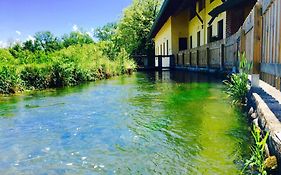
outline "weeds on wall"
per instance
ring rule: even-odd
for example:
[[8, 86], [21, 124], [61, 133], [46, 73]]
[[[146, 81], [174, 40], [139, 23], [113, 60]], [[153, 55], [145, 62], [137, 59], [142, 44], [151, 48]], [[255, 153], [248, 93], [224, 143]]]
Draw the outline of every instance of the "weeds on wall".
[[240, 54], [240, 58], [239, 73], [235, 73], [231, 75], [230, 74], [229, 80], [227, 80], [223, 81], [226, 86], [226, 92], [232, 99], [232, 103], [235, 104], [242, 105], [246, 103], [246, 96], [249, 90], [249, 85], [248, 76], [250, 71], [252, 67], [252, 64], [248, 62], [246, 58], [245, 53], [241, 53], [243, 54]]
[[267, 171], [266, 171], [264, 162], [266, 157], [265, 154], [265, 150], [266, 144], [269, 134], [269, 132], [267, 132], [265, 136], [262, 138], [261, 130], [254, 125], [253, 128], [252, 133], [255, 143], [251, 148], [251, 157], [248, 161], [247, 159], [244, 168], [241, 173], [242, 174], [252, 174], [263, 175], [267, 175]]

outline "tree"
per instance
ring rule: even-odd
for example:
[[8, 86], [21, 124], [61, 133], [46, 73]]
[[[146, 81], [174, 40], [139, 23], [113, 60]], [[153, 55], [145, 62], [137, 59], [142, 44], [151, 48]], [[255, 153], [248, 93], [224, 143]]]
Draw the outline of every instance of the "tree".
[[119, 24], [117, 30], [117, 35], [119, 35], [121, 44], [126, 51], [132, 55], [135, 54], [147, 54], [153, 50], [153, 43], [148, 37], [150, 31], [158, 13], [159, 8], [161, 4], [162, 0], [133, 0], [133, 3], [124, 11], [124, 15]]
[[64, 35], [62, 38], [63, 44], [64, 47], [68, 47], [72, 45], [76, 45], [79, 44], [81, 45], [86, 44], [90, 44], [94, 42], [92, 38], [88, 33], [84, 33], [79, 31], [80, 32], [72, 32], [68, 35]]
[[54, 36], [51, 32], [47, 31], [43, 31], [45, 32], [40, 32], [36, 33], [34, 37], [35, 39], [34, 43], [35, 49], [36, 50], [42, 50], [46, 52], [53, 52], [62, 48], [61, 44], [58, 38]]
[[117, 24], [115, 23], [109, 23], [107, 24], [102, 27], [97, 28], [94, 33], [94, 36], [100, 41], [108, 41], [112, 40], [114, 35], [116, 34]]

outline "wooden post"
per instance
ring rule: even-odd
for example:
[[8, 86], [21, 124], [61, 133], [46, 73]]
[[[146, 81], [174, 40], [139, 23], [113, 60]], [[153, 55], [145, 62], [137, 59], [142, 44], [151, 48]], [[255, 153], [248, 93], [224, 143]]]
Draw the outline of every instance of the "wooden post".
[[206, 47], [206, 53], [207, 65], [207, 69], [210, 69], [210, 52], [208, 47]]
[[189, 49], [189, 65], [191, 68], [192, 64], [192, 53]]
[[200, 50], [196, 49], [196, 67], [198, 68], [200, 63], [199, 62], [199, 51]]
[[184, 61], [185, 55], [183, 51], [182, 55], [182, 59], [183, 67], [185, 66], [185, 59]]
[[253, 59], [253, 67], [252, 82], [252, 86], [254, 87], [258, 87], [259, 85], [260, 67], [262, 52], [262, 14], [262, 7], [260, 3], [259, 2], [255, 5], [254, 10], [254, 26], [253, 30], [254, 34]]
[[175, 66], [175, 56], [174, 55], [170, 55], [170, 67], [174, 68]]
[[162, 65], [163, 67], [162, 62], [162, 56], [161, 54], [158, 58], [158, 69], [161, 70], [162, 70]]
[[244, 53], [246, 50], [246, 37], [245, 30], [243, 29], [241, 29], [240, 44], [240, 53]]
[[224, 63], [225, 57], [224, 59], [225, 55], [225, 45], [223, 44], [221, 44], [220, 51], [221, 54], [219, 55], [221, 56], [220, 61], [221, 61], [220, 66], [221, 71], [225, 70], [224, 69]]

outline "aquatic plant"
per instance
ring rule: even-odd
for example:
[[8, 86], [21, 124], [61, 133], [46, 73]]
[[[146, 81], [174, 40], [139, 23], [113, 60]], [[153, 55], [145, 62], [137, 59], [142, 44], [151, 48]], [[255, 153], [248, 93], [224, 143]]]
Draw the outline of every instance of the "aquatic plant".
[[247, 160], [246, 161], [244, 168], [241, 173], [242, 174], [252, 174], [254, 171], [256, 174], [263, 175], [267, 175], [266, 167], [264, 163], [266, 157], [265, 154], [265, 149], [267, 140], [269, 136], [269, 132], [268, 131], [262, 139], [262, 135], [260, 129], [258, 128], [254, 125], [253, 128], [252, 133], [255, 143], [251, 148], [251, 158]]
[[226, 93], [233, 99], [232, 102], [234, 104], [245, 104], [246, 102], [246, 96], [249, 89], [248, 84], [249, 86], [248, 76], [252, 66], [252, 64], [248, 62], [245, 56], [245, 53], [242, 53], [240, 57], [239, 73], [234, 73], [230, 76], [229, 80], [225, 80], [223, 81], [226, 86]]

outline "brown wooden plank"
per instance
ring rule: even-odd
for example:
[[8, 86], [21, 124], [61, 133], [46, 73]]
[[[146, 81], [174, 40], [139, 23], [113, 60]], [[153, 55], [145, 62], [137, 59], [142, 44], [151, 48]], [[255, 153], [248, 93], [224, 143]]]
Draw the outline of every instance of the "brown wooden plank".
[[253, 74], [259, 74], [260, 72], [261, 55], [262, 55], [261, 49], [262, 45], [261, 46], [262, 40], [262, 18], [261, 13], [262, 7], [260, 3], [257, 3], [254, 8], [254, 41], [253, 63]]

